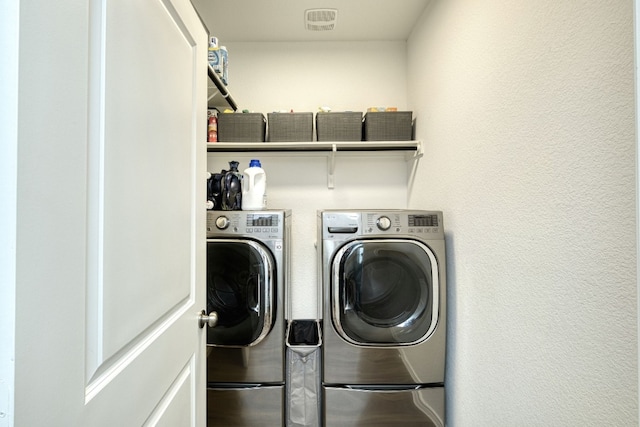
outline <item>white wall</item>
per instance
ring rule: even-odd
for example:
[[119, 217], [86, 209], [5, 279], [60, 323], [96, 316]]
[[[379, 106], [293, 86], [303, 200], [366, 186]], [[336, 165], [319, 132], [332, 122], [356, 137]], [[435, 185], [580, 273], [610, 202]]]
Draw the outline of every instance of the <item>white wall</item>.
[[365, 111], [367, 107], [380, 105], [405, 107], [407, 102], [406, 83], [406, 43], [391, 42], [325, 42], [271, 43], [226, 43], [229, 53], [229, 89], [241, 108], [264, 113], [283, 110], [307, 111], [316, 112], [320, 106], [329, 106], [335, 111]]
[[[406, 44], [402, 42], [341, 42], [303, 43], [228, 43], [230, 63], [229, 89], [241, 108], [264, 113], [282, 110], [307, 111], [316, 112], [319, 106], [329, 106], [335, 111], [365, 111], [368, 106], [382, 105], [406, 108]], [[267, 174], [268, 209], [292, 209], [292, 317], [300, 319], [317, 317], [318, 294], [315, 245], [316, 239], [316, 212], [321, 209], [344, 208], [406, 208], [408, 169], [412, 164], [406, 162], [404, 153], [339, 153], [335, 165], [335, 189], [328, 189], [328, 158], [326, 154], [255, 153], [251, 154], [209, 153], [208, 171], [213, 172], [228, 169], [230, 160], [239, 161], [241, 170], [247, 167], [251, 158], [259, 158]]]
[[638, 424], [636, 252], [636, 223], [633, 1], [586, 2], [545, 0], [529, 2], [434, 0], [408, 42], [409, 105], [419, 118], [418, 137], [425, 141], [425, 157], [420, 164], [416, 180], [428, 184], [410, 194], [410, 207], [444, 209], [448, 249], [450, 324], [447, 386], [448, 424], [458, 426], [629, 426]]

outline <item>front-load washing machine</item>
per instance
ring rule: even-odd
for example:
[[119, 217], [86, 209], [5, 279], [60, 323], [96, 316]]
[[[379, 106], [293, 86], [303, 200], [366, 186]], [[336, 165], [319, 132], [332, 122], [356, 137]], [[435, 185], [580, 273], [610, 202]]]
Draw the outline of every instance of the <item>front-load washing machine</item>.
[[207, 312], [217, 312], [218, 324], [207, 331], [207, 378], [208, 426], [252, 426], [261, 425], [284, 426], [285, 336], [285, 289], [288, 279], [288, 267], [290, 211], [207, 211]]
[[446, 263], [442, 211], [383, 210], [343, 211], [319, 211], [318, 225], [319, 235], [323, 310], [323, 345], [322, 349], [323, 419], [326, 426], [420, 425], [425, 426], [443, 426], [445, 407], [444, 378], [445, 372], [446, 320]]

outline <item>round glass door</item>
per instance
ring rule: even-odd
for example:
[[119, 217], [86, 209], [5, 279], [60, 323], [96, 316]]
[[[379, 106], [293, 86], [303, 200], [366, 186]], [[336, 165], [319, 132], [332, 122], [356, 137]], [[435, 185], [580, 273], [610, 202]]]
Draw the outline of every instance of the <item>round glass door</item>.
[[350, 242], [338, 251], [332, 265], [331, 301], [334, 326], [340, 335], [349, 342], [360, 345], [409, 345], [416, 344], [428, 338], [437, 325], [438, 305], [438, 270], [436, 258], [430, 249], [420, 242], [409, 240], [363, 240]]
[[219, 346], [248, 346], [257, 344], [269, 333], [273, 320], [275, 285], [275, 264], [269, 251], [256, 242], [248, 240], [207, 240], [207, 313], [214, 311], [218, 313], [218, 324], [213, 328], [207, 328], [207, 344]]

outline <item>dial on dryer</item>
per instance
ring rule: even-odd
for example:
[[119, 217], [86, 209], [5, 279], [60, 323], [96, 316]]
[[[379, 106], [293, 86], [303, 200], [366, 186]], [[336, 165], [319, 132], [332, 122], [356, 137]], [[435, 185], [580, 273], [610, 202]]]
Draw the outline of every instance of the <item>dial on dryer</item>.
[[382, 216], [377, 219], [376, 224], [379, 230], [385, 231], [388, 230], [391, 226], [391, 220], [386, 216]]

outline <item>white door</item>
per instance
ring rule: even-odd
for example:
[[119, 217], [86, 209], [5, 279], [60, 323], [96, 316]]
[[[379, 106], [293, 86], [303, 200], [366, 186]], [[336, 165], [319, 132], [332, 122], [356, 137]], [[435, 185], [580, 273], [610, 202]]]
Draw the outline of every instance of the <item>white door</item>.
[[22, 0], [12, 5], [19, 5], [17, 134], [15, 242], [15, 323], [14, 364], [15, 385], [11, 385], [4, 418], [17, 426], [203, 426], [205, 422], [205, 331], [198, 328], [198, 312], [204, 307], [206, 144], [206, 89], [207, 34], [189, 0]]

